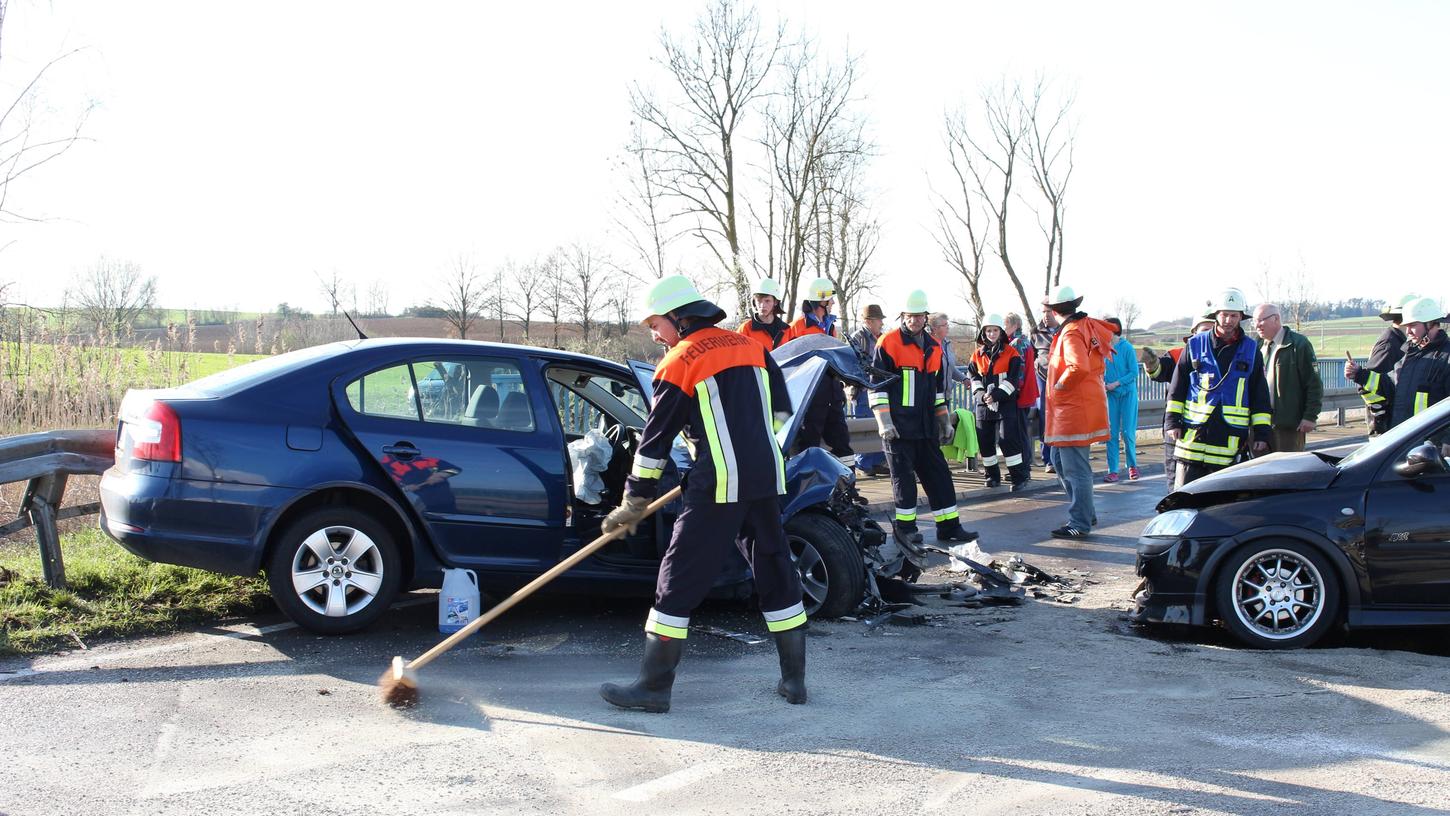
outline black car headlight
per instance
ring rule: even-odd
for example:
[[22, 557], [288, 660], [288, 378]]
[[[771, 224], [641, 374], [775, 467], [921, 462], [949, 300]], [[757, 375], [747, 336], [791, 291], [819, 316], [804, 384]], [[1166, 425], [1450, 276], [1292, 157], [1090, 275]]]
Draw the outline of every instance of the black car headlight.
[[1176, 509], [1158, 515], [1149, 521], [1142, 532], [1140, 537], [1161, 538], [1171, 539], [1180, 537], [1191, 525], [1199, 511], [1194, 509]]

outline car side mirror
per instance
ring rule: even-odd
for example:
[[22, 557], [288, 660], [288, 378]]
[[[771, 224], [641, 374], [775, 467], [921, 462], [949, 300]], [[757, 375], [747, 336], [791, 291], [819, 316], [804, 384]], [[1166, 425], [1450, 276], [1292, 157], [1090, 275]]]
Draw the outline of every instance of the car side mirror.
[[1396, 473], [1407, 478], [1415, 478], [1430, 472], [1446, 472], [1445, 462], [1440, 457], [1438, 449], [1433, 444], [1424, 444], [1414, 448], [1407, 454], [1405, 459], [1395, 465]]

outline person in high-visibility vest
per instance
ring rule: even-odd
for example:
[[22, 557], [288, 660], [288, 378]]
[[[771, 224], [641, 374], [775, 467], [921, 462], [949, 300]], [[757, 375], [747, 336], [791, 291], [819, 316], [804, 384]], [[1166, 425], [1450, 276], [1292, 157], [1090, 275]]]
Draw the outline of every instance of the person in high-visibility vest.
[[1407, 294], [1389, 303], [1379, 317], [1390, 324], [1377, 339], [1364, 366], [1359, 365], [1351, 360], [1345, 364], [1344, 376], [1358, 386], [1358, 391], [1369, 412], [1370, 422], [1370, 435], [1379, 435], [1391, 427], [1390, 409], [1394, 401], [1394, 381], [1392, 375], [1404, 353], [1407, 337], [1402, 325], [1402, 311], [1410, 302], [1420, 299], [1417, 294]]
[[1271, 404], [1262, 356], [1258, 352], [1257, 343], [1245, 334], [1240, 324], [1248, 315], [1246, 298], [1240, 290], [1229, 288], [1212, 301], [1207, 315], [1215, 320], [1214, 330], [1192, 336], [1176, 367], [1165, 409], [1165, 437], [1174, 441], [1177, 466], [1176, 488], [1235, 463], [1247, 455], [1268, 452], [1271, 432]]
[[962, 528], [953, 480], [941, 447], [953, 438], [944, 392], [945, 382], [942, 349], [925, 330], [929, 309], [925, 292], [916, 289], [908, 294], [901, 312], [901, 327], [883, 334], [874, 351], [872, 365], [898, 379], [870, 392], [869, 398], [887, 456], [895, 505], [893, 531], [898, 541], [907, 546], [920, 545], [922, 538], [917, 526], [917, 477], [921, 480], [936, 523], [936, 537], [939, 542], [966, 542], [976, 540], [978, 533]]
[[624, 500], [603, 522], [605, 532], [624, 526], [634, 529], [655, 497], [676, 436], [682, 433], [696, 455], [686, 481], [683, 506], [659, 569], [655, 601], [645, 623], [645, 652], [639, 677], [632, 685], [605, 683], [599, 690], [605, 701], [620, 707], [665, 713], [670, 707], [673, 683], [694, 610], [714, 585], [733, 541], [749, 561], [767, 630], [776, 641], [781, 671], [777, 692], [792, 703], [805, 703], [805, 613], [800, 580], [781, 521], [779, 497], [786, 492], [784, 457], [774, 434], [792, 413], [786, 382], [770, 354], [758, 343], [716, 326], [725, 312], [702, 296], [689, 280], [679, 275], [663, 278], [646, 293], [644, 311], [653, 339], [670, 348], [655, 371], [653, 400], [627, 482]]
[[742, 323], [738, 330], [739, 333], [756, 341], [769, 350], [775, 350], [784, 340], [784, 336], [791, 326], [782, 319], [783, 311], [781, 305], [782, 290], [778, 282], [770, 278], [761, 278], [752, 290], [752, 297], [755, 311], [751, 318]]
[[[1170, 383], [1179, 360], [1192, 336], [1202, 332], [1211, 332], [1215, 325], [1215, 320], [1203, 319], [1194, 324], [1189, 335], [1182, 337], [1182, 345], [1170, 349], [1160, 354], [1147, 347], [1138, 349], [1138, 357], [1150, 379], [1155, 382]], [[1177, 476], [1174, 455], [1176, 442], [1165, 436], [1164, 447], [1164, 475], [1167, 493], [1173, 492]]]
[[[855, 467], [858, 461], [850, 442], [850, 434], [845, 419], [845, 397], [843, 384], [835, 374], [829, 371], [823, 377], [805, 411], [791, 453], [796, 453], [810, 447], [824, 447], [847, 467]], [[818, 278], [807, 284], [801, 316], [792, 323], [781, 341], [782, 345], [796, 339], [820, 333], [840, 340], [841, 334], [836, 315], [831, 312], [836, 293], [834, 284], [827, 278]]]
[[1420, 298], [1406, 303], [1401, 316], [1407, 337], [1404, 352], [1394, 371], [1394, 395], [1390, 415], [1390, 428], [1395, 427], [1450, 396], [1450, 343], [1442, 327], [1447, 318], [1445, 311], [1434, 298]]
[[1026, 375], [1025, 363], [1005, 334], [1004, 319], [1000, 314], [990, 314], [983, 318], [976, 340], [977, 345], [966, 372], [975, 398], [974, 411], [982, 463], [985, 470], [987, 488], [1001, 486], [1001, 466], [1006, 465], [1012, 491], [1020, 490], [1025, 484], [1029, 475], [1023, 457], [1024, 439], [1026, 430], [1017, 399]]

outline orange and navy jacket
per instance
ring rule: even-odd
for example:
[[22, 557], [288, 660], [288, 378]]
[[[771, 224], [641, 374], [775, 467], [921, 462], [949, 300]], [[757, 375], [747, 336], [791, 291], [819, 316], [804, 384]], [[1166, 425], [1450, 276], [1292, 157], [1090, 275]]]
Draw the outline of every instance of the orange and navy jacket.
[[826, 334], [833, 337], [839, 337], [838, 325], [834, 314], [827, 314], [824, 320], [824, 324], [812, 315], [803, 315], [792, 322], [780, 342], [782, 344], [801, 337], [813, 334]]
[[[1024, 371], [1023, 360], [1012, 344], [1000, 342], [995, 349], [979, 344], [967, 368], [972, 390], [977, 397], [975, 412], [977, 419], [984, 421], [1000, 419], [1002, 409], [1016, 407], [1016, 396], [1022, 386]], [[997, 410], [989, 409], [982, 397], [989, 393], [998, 406]]]
[[774, 435], [780, 424], [791, 416], [791, 404], [784, 377], [772, 357], [761, 345], [737, 333], [707, 325], [690, 331], [667, 353], [655, 371], [653, 401], [625, 490], [631, 496], [654, 498], [676, 436], [682, 432], [695, 457], [686, 484], [686, 502], [726, 503], [748, 501], [785, 494], [784, 458]]
[[776, 348], [783, 342], [784, 338], [790, 327], [787, 323], [777, 316], [769, 323], [764, 323], [753, 317], [741, 324], [737, 332], [764, 346], [768, 351]]
[[900, 376], [898, 380], [870, 393], [869, 400], [873, 412], [887, 411], [901, 439], [933, 439], [937, 437], [935, 414], [946, 411], [941, 346], [924, 331], [916, 339], [906, 333], [903, 328], [882, 334], [874, 352], [872, 366]]

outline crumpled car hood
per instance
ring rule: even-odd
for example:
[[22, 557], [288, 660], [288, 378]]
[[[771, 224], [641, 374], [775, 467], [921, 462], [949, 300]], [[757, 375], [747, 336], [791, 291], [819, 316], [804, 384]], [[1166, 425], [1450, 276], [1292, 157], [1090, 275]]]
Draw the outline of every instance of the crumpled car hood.
[[1244, 494], [1259, 494], [1322, 489], [1329, 487], [1341, 471], [1313, 452], [1269, 454], [1208, 475], [1192, 482], [1163, 499], [1157, 506], [1159, 512], [1181, 507], [1199, 507], [1248, 497]]
[[828, 368], [843, 380], [868, 387], [872, 384], [854, 348], [843, 341], [826, 335], [807, 335], [782, 345], [770, 353], [788, 377], [791, 368], [804, 364], [808, 360], [816, 358], [824, 360]]

